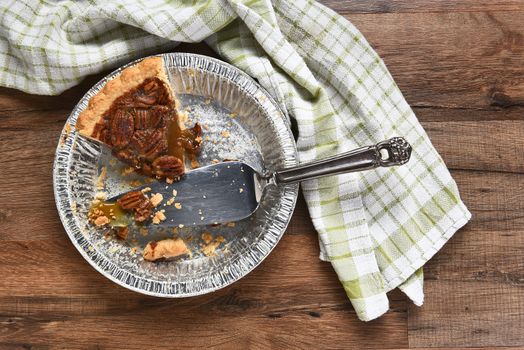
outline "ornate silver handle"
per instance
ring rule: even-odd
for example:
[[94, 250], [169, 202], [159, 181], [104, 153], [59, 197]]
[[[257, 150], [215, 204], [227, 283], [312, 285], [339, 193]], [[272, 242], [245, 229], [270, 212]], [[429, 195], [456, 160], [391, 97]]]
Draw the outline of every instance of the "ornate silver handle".
[[412, 149], [409, 143], [403, 137], [396, 137], [383, 141], [375, 145], [364, 147], [332, 157], [275, 172], [274, 177], [276, 183], [290, 183], [332, 175], [367, 170], [379, 167], [386, 167], [402, 165], [409, 161]]

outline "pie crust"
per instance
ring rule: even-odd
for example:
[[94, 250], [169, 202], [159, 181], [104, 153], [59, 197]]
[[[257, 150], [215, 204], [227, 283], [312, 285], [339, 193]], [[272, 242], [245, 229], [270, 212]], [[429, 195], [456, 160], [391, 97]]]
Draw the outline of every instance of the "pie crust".
[[184, 241], [180, 237], [175, 239], [167, 239], [161, 240], [157, 242], [149, 242], [144, 249], [143, 254], [144, 260], [151, 261], [162, 259], [167, 259], [177, 257], [183, 255], [189, 255], [190, 252]]
[[[96, 125], [103, 119], [105, 112], [109, 110], [116, 99], [126, 92], [135, 88], [149, 78], [155, 77], [161, 80], [169, 87], [169, 81], [164, 68], [162, 57], [157, 56], [147, 58], [132, 66], [125, 69], [116, 77], [108, 81], [102, 89], [94, 96], [90, 100], [87, 107], [79, 116], [76, 124], [76, 128], [81, 135], [90, 138], [96, 138], [92, 136]], [[170, 98], [173, 102], [175, 109], [177, 106], [177, 102], [171, 89], [168, 87]]]

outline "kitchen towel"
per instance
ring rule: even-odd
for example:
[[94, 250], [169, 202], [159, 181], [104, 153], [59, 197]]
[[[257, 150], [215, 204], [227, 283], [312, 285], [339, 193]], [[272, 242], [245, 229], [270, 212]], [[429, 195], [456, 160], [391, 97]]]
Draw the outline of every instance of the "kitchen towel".
[[118, 66], [140, 57], [173, 48], [180, 42], [206, 42], [223, 58], [258, 80], [275, 98], [289, 117], [295, 119], [299, 130], [297, 144], [300, 162], [307, 162], [378, 142], [394, 136], [404, 136], [413, 147], [412, 160], [404, 166], [336, 176], [303, 182], [302, 189], [315, 227], [319, 233], [320, 259], [331, 262], [359, 318], [367, 321], [382, 315], [389, 307], [386, 292], [399, 286], [418, 306], [423, 302], [422, 267], [469, 218], [470, 214], [460, 199], [456, 184], [383, 63], [359, 31], [348, 21], [323, 5], [311, 0], [141, 0], [99, 1], [3, 0], [0, 5], [0, 85], [36, 94], [55, 95], [79, 83], [85, 76]]

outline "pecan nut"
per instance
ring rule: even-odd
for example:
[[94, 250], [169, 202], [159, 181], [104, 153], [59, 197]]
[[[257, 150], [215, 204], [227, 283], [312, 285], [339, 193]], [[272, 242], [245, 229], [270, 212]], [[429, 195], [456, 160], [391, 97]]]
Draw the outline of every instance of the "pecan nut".
[[148, 200], [145, 196], [141, 191], [132, 191], [125, 194], [120, 198], [117, 201], [120, 206], [125, 210], [134, 209], [139, 207], [141, 203]]
[[135, 106], [140, 107], [148, 107], [156, 103], [158, 98], [154, 95], [150, 95], [138, 94], [136, 95], [135, 96]]
[[166, 87], [158, 78], [152, 78], [144, 81], [144, 83], [135, 90], [126, 95], [121, 97], [117, 100], [117, 104], [120, 106], [140, 108], [148, 108], [156, 104], [166, 104], [166, 97], [170, 98]]
[[129, 230], [127, 226], [125, 227], [121, 227], [115, 228], [115, 234], [119, 239], [126, 240], [128, 236], [129, 232]]
[[133, 210], [134, 218], [137, 223], [141, 223], [147, 220], [152, 214], [153, 206], [148, 198], [140, 191], [133, 191], [125, 194], [117, 201], [120, 206], [125, 210]]
[[164, 106], [156, 106], [149, 109], [142, 108], [138, 108], [134, 109], [134, 113], [135, 129], [140, 130], [148, 129], [161, 128], [165, 126], [165, 116], [167, 116], [169, 109]]
[[161, 177], [177, 178], [184, 174], [184, 165], [182, 161], [177, 157], [168, 155], [164, 155], [154, 160], [152, 164], [153, 172], [157, 177]]
[[119, 159], [135, 167], [135, 168], [139, 166], [140, 165], [139, 161], [136, 156], [130, 149], [126, 148], [119, 150], [113, 150], [113, 154]]
[[[140, 92], [149, 97], [144, 101], [144, 103], [148, 102], [153, 99], [154, 99], [157, 104], [161, 105], [165, 105], [169, 103], [169, 95], [168, 90], [162, 81], [156, 78], [146, 81], [142, 87]], [[140, 96], [139, 101], [142, 102], [143, 96]]]
[[131, 141], [131, 144], [138, 154], [151, 161], [157, 157], [157, 156], [166, 152], [168, 148], [168, 144], [165, 135], [165, 131], [164, 127], [159, 129], [155, 129], [139, 130], [135, 132]]
[[111, 134], [111, 144], [115, 147], [120, 148], [124, 147], [128, 145], [134, 132], [134, 118], [128, 113], [124, 109], [119, 109], [115, 111], [115, 112], [111, 120], [110, 126]]
[[151, 203], [147, 198], [146, 201], [141, 202], [137, 208], [134, 208], [134, 218], [137, 223], [141, 223], [144, 222], [152, 215], [153, 211], [153, 207]]
[[202, 131], [201, 127], [197, 122], [192, 128], [183, 130], [180, 136], [177, 140], [177, 143], [182, 147], [189, 153], [195, 155], [200, 151], [200, 147]]

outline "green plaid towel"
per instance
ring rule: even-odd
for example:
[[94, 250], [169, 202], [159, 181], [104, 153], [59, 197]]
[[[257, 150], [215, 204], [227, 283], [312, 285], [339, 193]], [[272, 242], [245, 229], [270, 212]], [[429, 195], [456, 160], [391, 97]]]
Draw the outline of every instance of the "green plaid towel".
[[289, 116], [295, 118], [299, 129], [298, 145], [300, 161], [306, 162], [378, 142], [393, 136], [404, 136], [413, 146], [412, 160], [405, 166], [312, 180], [301, 184], [313, 222], [319, 234], [321, 259], [331, 262], [360, 319], [371, 320], [389, 310], [386, 292], [398, 286], [419, 306], [423, 301], [421, 268], [471, 216], [461, 201], [456, 185], [383, 63], [358, 30], [341, 16], [312, 0], [198, 0], [72, 1], [4, 0], [0, 6], [0, 84], [36, 94], [57, 94], [77, 84], [87, 75], [120, 65], [136, 58], [174, 47], [179, 42], [206, 42], [224, 58], [257, 79], [276, 99]]

